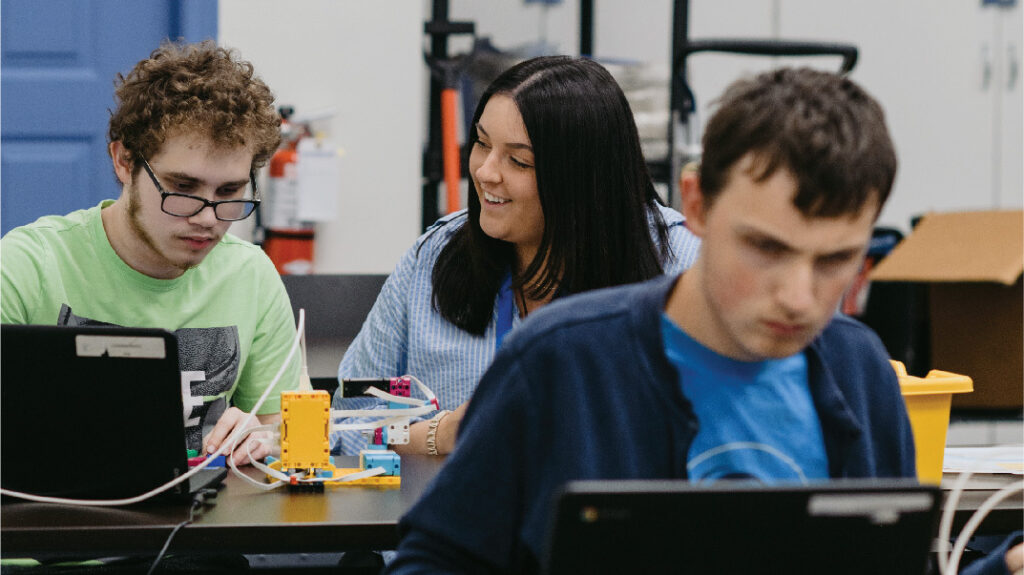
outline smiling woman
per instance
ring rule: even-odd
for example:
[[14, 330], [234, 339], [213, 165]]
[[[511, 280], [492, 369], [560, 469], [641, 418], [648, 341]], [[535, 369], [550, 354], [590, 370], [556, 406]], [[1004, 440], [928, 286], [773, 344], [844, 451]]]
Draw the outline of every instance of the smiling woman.
[[516, 247], [517, 273], [524, 272], [523, 262], [531, 262], [536, 254], [543, 236], [544, 220], [534, 169], [534, 154], [521, 116], [513, 100], [506, 95], [496, 95], [488, 103], [476, 127], [478, 137], [473, 146], [469, 159], [469, 170], [480, 204], [480, 226], [487, 236], [510, 243]]
[[[518, 64], [500, 75], [484, 92], [473, 116], [468, 167], [475, 193], [469, 194], [468, 209], [443, 218], [416, 242], [390, 276], [363, 327], [339, 365], [341, 378], [416, 375], [437, 393], [443, 407], [455, 410], [411, 427], [409, 445], [397, 446], [400, 452], [448, 453], [467, 401], [507, 333], [514, 330], [530, 312], [557, 298], [594, 289], [644, 280], [665, 273], [676, 274], [691, 265], [700, 242], [685, 228], [681, 214], [661, 205], [646, 168], [631, 110], [619, 86], [602, 66], [588, 59], [559, 56], [538, 58]], [[355, 453], [367, 442], [356, 431], [341, 437], [340, 452]], [[367, 399], [335, 397], [335, 407], [354, 408], [384, 407]]]

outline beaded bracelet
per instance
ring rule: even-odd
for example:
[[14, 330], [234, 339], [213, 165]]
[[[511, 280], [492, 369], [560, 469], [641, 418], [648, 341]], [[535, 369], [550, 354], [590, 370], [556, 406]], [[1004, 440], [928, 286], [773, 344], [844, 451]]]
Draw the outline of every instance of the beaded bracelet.
[[442, 410], [431, 419], [429, 420], [428, 429], [426, 436], [427, 454], [436, 456], [440, 455], [437, 449], [436, 438], [437, 429], [442, 419], [451, 412], [448, 410]]

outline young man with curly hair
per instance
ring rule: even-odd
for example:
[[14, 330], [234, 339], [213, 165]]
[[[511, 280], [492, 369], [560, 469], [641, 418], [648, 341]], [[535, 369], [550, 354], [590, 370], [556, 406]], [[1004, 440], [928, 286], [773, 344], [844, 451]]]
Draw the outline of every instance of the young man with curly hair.
[[[113, 170], [122, 187], [120, 198], [62, 216], [48, 216], [9, 232], [0, 243], [2, 301], [0, 311], [3, 323], [153, 327], [174, 331], [178, 338], [187, 446], [207, 453], [227, 448], [224, 442], [252, 407], [282, 365], [296, 330], [289, 300], [274, 266], [259, 248], [227, 233], [232, 222], [247, 218], [259, 203], [254, 175], [278, 147], [280, 119], [273, 105], [273, 93], [254, 73], [252, 65], [210, 41], [198, 44], [166, 43], [116, 81], [117, 108], [111, 113], [108, 135]], [[271, 423], [279, 418], [279, 393], [271, 393], [254, 422]], [[280, 390], [298, 387], [298, 365], [294, 360], [277, 385]], [[270, 448], [253, 441], [253, 457], [261, 458]], [[240, 447], [233, 455], [237, 463], [247, 461], [246, 450]]]

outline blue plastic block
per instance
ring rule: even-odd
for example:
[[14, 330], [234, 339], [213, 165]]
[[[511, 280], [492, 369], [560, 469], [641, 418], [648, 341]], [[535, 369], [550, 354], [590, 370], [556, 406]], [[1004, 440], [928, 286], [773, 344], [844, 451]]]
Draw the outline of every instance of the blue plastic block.
[[395, 476], [400, 476], [400, 458], [398, 454], [392, 451], [376, 452], [367, 450], [361, 453], [361, 457], [363, 469], [369, 469], [375, 467], [383, 467], [385, 471], [384, 475]]

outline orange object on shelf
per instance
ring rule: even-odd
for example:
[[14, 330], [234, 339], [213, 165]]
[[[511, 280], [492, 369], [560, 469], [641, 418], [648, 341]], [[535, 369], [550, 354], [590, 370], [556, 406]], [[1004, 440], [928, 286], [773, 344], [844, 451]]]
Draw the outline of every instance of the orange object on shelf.
[[452, 213], [460, 209], [460, 183], [461, 179], [460, 154], [456, 131], [456, 89], [445, 89], [441, 92], [443, 171], [446, 187], [447, 213]]

